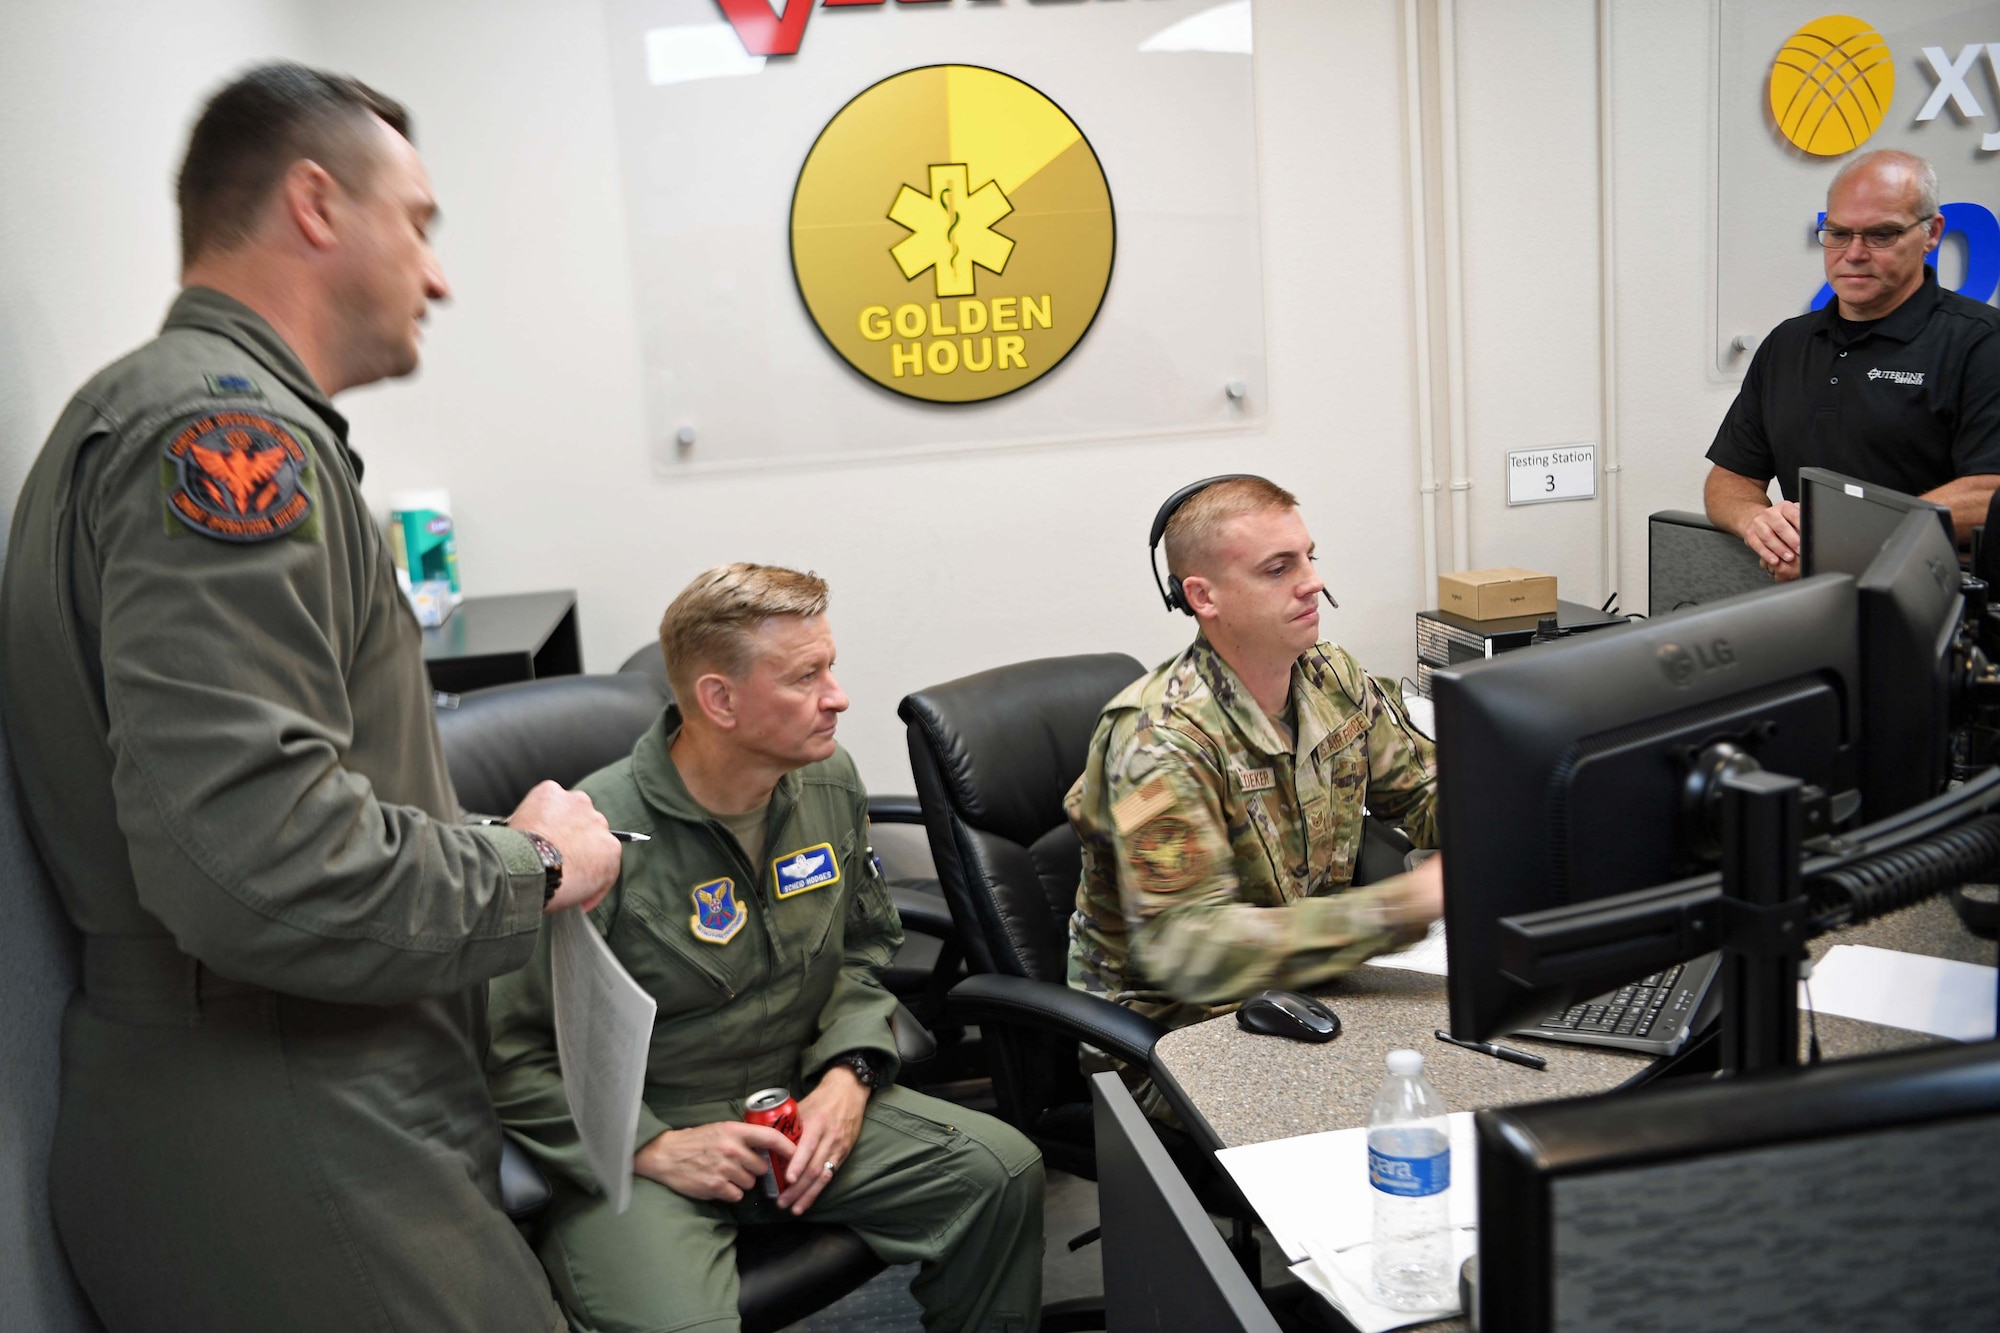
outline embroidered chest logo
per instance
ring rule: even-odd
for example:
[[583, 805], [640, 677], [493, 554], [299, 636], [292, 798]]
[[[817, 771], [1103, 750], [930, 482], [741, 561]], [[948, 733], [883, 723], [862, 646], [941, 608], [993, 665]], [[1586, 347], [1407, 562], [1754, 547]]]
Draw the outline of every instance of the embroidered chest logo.
[[1270, 790], [1275, 787], [1275, 774], [1273, 769], [1267, 767], [1259, 769], [1239, 769], [1235, 772], [1240, 792], [1249, 793]]
[[775, 894], [781, 900], [839, 881], [841, 871], [832, 845], [825, 842], [783, 855], [775, 861], [773, 867]]
[[1926, 372], [1871, 368], [1867, 373], [1867, 380], [1873, 381], [1885, 379], [1900, 385], [1920, 386], [1924, 384]]
[[733, 880], [725, 877], [695, 887], [691, 892], [696, 911], [689, 923], [695, 939], [718, 945], [726, 944], [742, 929], [746, 915], [741, 904], [736, 898]]
[[193, 420], [170, 439], [164, 454], [175, 470], [175, 485], [167, 501], [172, 512], [193, 530], [227, 542], [251, 543], [274, 539], [296, 529], [309, 515], [312, 500], [302, 486], [308, 455], [292, 432], [269, 416], [244, 412], [219, 412]]

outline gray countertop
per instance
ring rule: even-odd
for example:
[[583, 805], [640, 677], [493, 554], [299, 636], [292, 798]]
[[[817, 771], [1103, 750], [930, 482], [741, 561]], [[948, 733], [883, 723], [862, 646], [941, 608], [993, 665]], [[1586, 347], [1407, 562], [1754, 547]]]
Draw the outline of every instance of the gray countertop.
[[[1549, 1068], [1537, 1071], [1436, 1041], [1433, 1030], [1449, 1026], [1445, 978], [1366, 965], [1319, 993], [1342, 1018], [1343, 1034], [1332, 1042], [1315, 1046], [1241, 1030], [1231, 1015], [1183, 1028], [1161, 1039], [1156, 1054], [1226, 1144], [1232, 1146], [1362, 1125], [1385, 1070], [1386, 1052], [1399, 1047], [1418, 1049], [1425, 1057], [1426, 1071], [1450, 1110], [1475, 1110], [1605, 1092], [1648, 1069], [1652, 1056], [1511, 1037], [1501, 1043], [1545, 1055]], [[1966, 931], [1946, 898], [1935, 898], [1863, 926], [1825, 936], [1808, 946], [1815, 959], [1837, 944], [1862, 944], [1992, 966], [1997, 946]], [[1824, 1058], [1845, 1058], [1937, 1043], [1926, 1035], [1826, 1015], [1817, 1020]], [[1453, 1333], [1467, 1325], [1458, 1318], [1422, 1326], [1430, 1333]], [[1802, 1056], [1809, 1028], [1802, 1012], [1800, 1024]]]

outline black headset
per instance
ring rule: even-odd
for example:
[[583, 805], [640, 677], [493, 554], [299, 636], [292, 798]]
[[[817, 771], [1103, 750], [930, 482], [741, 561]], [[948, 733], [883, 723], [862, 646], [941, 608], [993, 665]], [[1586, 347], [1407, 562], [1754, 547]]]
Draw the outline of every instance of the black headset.
[[[1194, 611], [1186, 599], [1181, 577], [1170, 573], [1162, 585], [1157, 552], [1167, 526], [1175, 512], [1191, 498], [1207, 488], [1222, 482], [1243, 479], [1270, 482], [1257, 474], [1223, 474], [1196, 481], [1177, 490], [1162, 505], [1153, 521], [1149, 535], [1149, 566], [1167, 609], [1193, 616]], [[1322, 592], [1331, 607], [1338, 609], [1339, 603], [1323, 585]]]

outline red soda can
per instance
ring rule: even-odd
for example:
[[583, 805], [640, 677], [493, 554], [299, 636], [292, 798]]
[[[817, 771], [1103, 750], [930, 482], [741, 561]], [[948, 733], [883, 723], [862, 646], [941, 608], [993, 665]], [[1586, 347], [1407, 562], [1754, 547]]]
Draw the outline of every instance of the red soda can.
[[[801, 1132], [797, 1116], [798, 1106], [788, 1090], [781, 1088], [769, 1088], [753, 1094], [746, 1103], [744, 1119], [747, 1123], [774, 1128], [796, 1144]], [[763, 1179], [763, 1190], [766, 1197], [775, 1199], [780, 1192], [778, 1181], [778, 1165], [769, 1152], [765, 1152], [768, 1170]]]

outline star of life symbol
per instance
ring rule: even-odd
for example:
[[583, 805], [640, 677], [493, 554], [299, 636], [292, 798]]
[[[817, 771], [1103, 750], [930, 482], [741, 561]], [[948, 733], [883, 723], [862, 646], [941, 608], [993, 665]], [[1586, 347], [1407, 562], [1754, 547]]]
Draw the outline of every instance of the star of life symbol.
[[928, 268], [933, 269], [937, 297], [973, 296], [975, 264], [997, 274], [1003, 272], [1015, 242], [989, 228], [1014, 210], [996, 181], [989, 180], [976, 191], [970, 189], [966, 163], [929, 166], [931, 193], [927, 196], [904, 184], [887, 217], [912, 232], [891, 251], [906, 279], [913, 280]]

